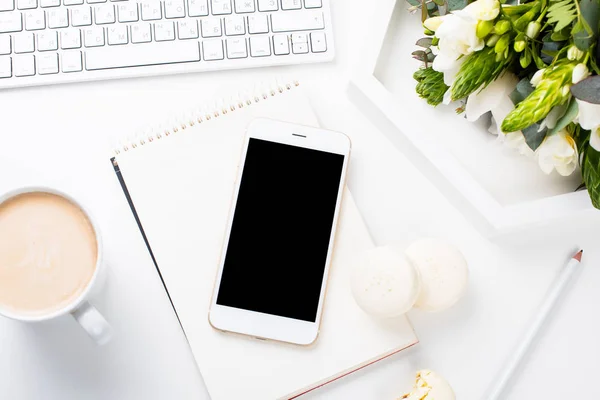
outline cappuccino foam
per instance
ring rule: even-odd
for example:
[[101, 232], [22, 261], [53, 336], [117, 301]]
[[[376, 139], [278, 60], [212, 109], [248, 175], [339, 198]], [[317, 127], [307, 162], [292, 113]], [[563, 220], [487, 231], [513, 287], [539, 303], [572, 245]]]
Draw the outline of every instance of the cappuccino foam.
[[86, 215], [78, 206], [61, 196], [40, 192], [19, 194], [0, 205], [0, 308], [21, 315], [43, 315], [62, 309], [76, 299], [87, 287], [94, 274], [98, 255], [98, 246], [94, 229]]

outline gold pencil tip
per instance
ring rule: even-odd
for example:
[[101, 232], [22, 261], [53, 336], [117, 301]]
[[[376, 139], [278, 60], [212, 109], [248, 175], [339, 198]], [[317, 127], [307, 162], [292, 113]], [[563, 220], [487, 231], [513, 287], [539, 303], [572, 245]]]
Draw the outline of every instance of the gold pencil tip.
[[583, 249], [581, 250], [574, 255], [573, 258], [580, 262], [581, 262], [583, 251]]

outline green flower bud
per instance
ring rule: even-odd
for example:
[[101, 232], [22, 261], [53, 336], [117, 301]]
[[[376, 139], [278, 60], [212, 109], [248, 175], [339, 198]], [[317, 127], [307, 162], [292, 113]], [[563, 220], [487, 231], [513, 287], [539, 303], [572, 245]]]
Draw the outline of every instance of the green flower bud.
[[432, 31], [427, 29], [424, 29], [424, 34], [428, 36], [432, 36], [436, 33]]
[[494, 48], [495, 52], [498, 54], [504, 53], [505, 51], [508, 47], [510, 41], [510, 37], [507, 33], [499, 38]]
[[541, 29], [541, 25], [539, 22], [535, 21], [531, 21], [527, 26], [526, 32], [526, 36], [532, 39], [535, 39], [539, 34]]
[[519, 61], [522, 68], [526, 68], [530, 65], [532, 61], [532, 57], [530, 51], [524, 51], [521, 55]]
[[500, 38], [500, 35], [494, 34], [487, 40], [486, 45], [486, 46], [490, 47], [494, 47]]
[[514, 44], [514, 50], [518, 53], [522, 52], [526, 47], [526, 42], [523, 40], [516, 40]]
[[439, 38], [435, 37], [432, 40], [432, 46], [437, 46], [439, 43]]
[[499, 20], [494, 27], [494, 33], [501, 35], [507, 32], [511, 29], [511, 23], [507, 20]]
[[571, 45], [568, 50], [567, 55], [568, 59], [572, 61], [580, 60], [585, 54], [574, 45]]
[[477, 22], [476, 30], [476, 34], [478, 38], [482, 39], [486, 37], [492, 30], [494, 28], [493, 21], [487, 21], [481, 20]]

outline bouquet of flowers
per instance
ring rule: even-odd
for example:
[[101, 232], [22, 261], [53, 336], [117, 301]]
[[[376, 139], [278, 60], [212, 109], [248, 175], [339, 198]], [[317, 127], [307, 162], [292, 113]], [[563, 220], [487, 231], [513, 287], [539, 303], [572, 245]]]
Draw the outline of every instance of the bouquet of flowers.
[[549, 175], [554, 170], [564, 176], [572, 174], [580, 167], [583, 183], [595, 207], [600, 208], [600, 45], [598, 32], [600, 23], [600, 0], [523, 0], [517, 3], [512, 0], [409, 0], [411, 12], [420, 10], [426, 37], [417, 41], [418, 50], [413, 52], [413, 57], [423, 62], [423, 66], [414, 73], [417, 93], [432, 106], [461, 102], [456, 112], [464, 112], [468, 120], [473, 121], [490, 112], [493, 120], [489, 131], [497, 134], [522, 153], [536, 158], [542, 170]]

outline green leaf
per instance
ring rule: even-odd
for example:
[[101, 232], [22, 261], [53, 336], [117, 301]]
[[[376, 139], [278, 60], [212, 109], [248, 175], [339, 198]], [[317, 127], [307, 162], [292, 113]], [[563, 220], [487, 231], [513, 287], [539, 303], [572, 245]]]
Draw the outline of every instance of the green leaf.
[[418, 0], [407, 0], [408, 3], [412, 6], [420, 6], [421, 4], [422, 3]]
[[424, 21], [429, 17], [426, 0], [421, 0], [421, 18], [422, 22], [426, 22]]
[[579, 109], [578, 108], [578, 103], [572, 98], [568, 107], [563, 116], [557, 121], [556, 125], [547, 135], [552, 135], [558, 132], [566, 127], [577, 117]]
[[547, 22], [554, 25], [554, 31], [557, 32], [562, 30], [573, 23], [577, 17], [577, 9], [576, 0], [551, 0], [547, 15]]
[[432, 45], [433, 39], [434, 38], [428, 37], [424, 38], [422, 38], [418, 40], [417, 39], [416, 45], [424, 48], [428, 48]]
[[596, 41], [598, 34], [600, 15], [600, 3], [596, 0], [580, 0], [580, 6], [583, 28], [574, 34], [574, 43], [577, 47], [579, 49], [586, 52]]
[[450, 11], [461, 10], [467, 6], [468, 2], [468, 0], [448, 0], [448, 10]]
[[571, 33], [569, 29], [563, 29], [563, 30], [556, 32], [552, 32], [549, 39], [555, 42], [565, 41], [571, 38]]
[[529, 147], [534, 151], [539, 147], [547, 135], [548, 130], [545, 128], [540, 131], [540, 124], [536, 123], [522, 130], [526, 142]]
[[571, 94], [576, 98], [580, 100], [588, 102], [594, 104], [600, 104], [600, 76], [596, 75], [587, 78], [576, 84], [571, 87]]
[[581, 168], [584, 182], [586, 185], [591, 201], [595, 208], [600, 209], [600, 153], [594, 149], [588, 144], [584, 151]]
[[523, 78], [517, 85], [513, 91], [509, 96], [514, 105], [518, 104], [522, 101], [533, 92], [534, 88], [530, 82], [528, 78]]
[[433, 0], [435, 4], [439, 5], [437, 6], [442, 6], [444, 5], [446, 1], [444, 0]]
[[410, 54], [412, 54], [413, 58], [423, 62], [425, 61], [427, 57], [427, 53], [425, 51], [421, 50], [416, 50], [418, 51], [414, 51]]

